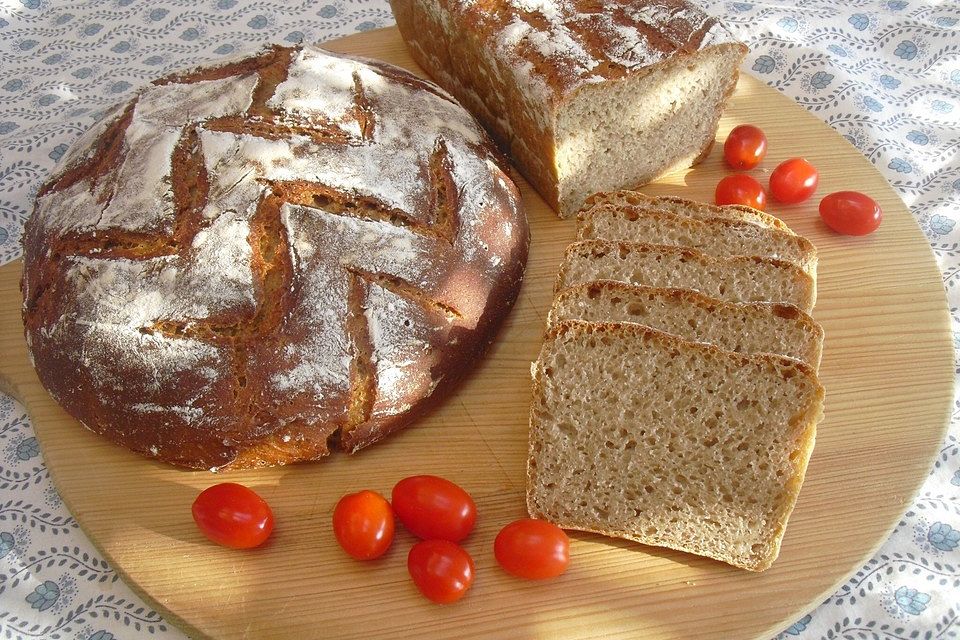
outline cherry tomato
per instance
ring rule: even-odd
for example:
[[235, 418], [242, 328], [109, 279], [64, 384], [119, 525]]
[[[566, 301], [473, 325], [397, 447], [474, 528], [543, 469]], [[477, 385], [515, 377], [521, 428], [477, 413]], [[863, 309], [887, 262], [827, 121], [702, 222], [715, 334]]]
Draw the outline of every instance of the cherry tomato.
[[544, 520], [530, 519], [520, 519], [505, 526], [496, 537], [494, 544], [494, 554], [498, 562], [504, 570], [518, 577], [537, 580], [556, 577], [564, 573], [569, 564], [569, 538], [561, 528]]
[[390, 505], [380, 494], [369, 490], [364, 490], [343, 496], [336, 505], [333, 516], [333, 527], [335, 536], [338, 542], [348, 555], [359, 560], [368, 560], [378, 558], [386, 552], [393, 540], [395, 528], [394, 515]]
[[471, 556], [461, 547], [455, 543], [445, 540], [434, 539], [421, 541], [412, 547], [408, 555], [408, 570], [419, 591], [431, 601], [442, 604], [455, 602], [463, 597], [472, 585], [474, 577], [474, 565]]
[[723, 178], [717, 185], [715, 199], [717, 205], [736, 204], [749, 206], [759, 210], [764, 210], [766, 205], [766, 195], [760, 183], [750, 176], [743, 174], [736, 174]]
[[459, 486], [443, 478], [430, 475], [420, 475], [406, 478], [396, 484], [392, 492], [392, 504], [398, 518], [409, 531], [422, 539], [441, 539], [458, 542], [465, 538], [473, 529], [476, 519], [476, 506], [470, 495]]
[[852, 191], [842, 191], [829, 194], [822, 199], [819, 206], [819, 212], [822, 219], [830, 228], [839, 233], [849, 235], [866, 235], [876, 230], [882, 222], [882, 211], [878, 203], [864, 194]]
[[811, 197], [816, 190], [819, 180], [819, 174], [816, 168], [803, 158], [792, 158], [778, 165], [771, 174], [769, 182], [770, 191], [774, 198], [781, 202], [789, 204], [798, 203], [806, 200]]
[[242, 485], [234, 483], [221, 483], [210, 487], [201, 492], [192, 505], [193, 518], [204, 535], [214, 542], [228, 547], [244, 549], [256, 547], [264, 542], [271, 534], [274, 524], [274, 517], [268, 504], [254, 491]]
[[739, 125], [730, 132], [724, 144], [724, 156], [727, 163], [733, 168], [739, 170], [751, 169], [761, 162], [766, 153], [767, 141], [766, 137], [762, 130], [752, 125]]

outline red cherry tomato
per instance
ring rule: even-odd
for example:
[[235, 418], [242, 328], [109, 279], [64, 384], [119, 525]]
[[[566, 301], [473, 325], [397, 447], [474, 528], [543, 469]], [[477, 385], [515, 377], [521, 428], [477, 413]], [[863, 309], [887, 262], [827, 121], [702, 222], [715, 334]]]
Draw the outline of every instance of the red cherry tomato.
[[771, 174], [769, 182], [770, 190], [774, 198], [781, 202], [789, 204], [798, 203], [806, 200], [811, 197], [816, 190], [819, 180], [819, 174], [816, 168], [803, 158], [792, 158], [778, 165]]
[[724, 156], [727, 163], [733, 168], [739, 170], [751, 169], [760, 163], [766, 154], [767, 140], [762, 130], [752, 125], [739, 125], [730, 132], [724, 144]]
[[504, 570], [518, 577], [537, 580], [556, 577], [564, 573], [569, 564], [569, 539], [564, 531], [559, 527], [543, 520], [531, 519], [522, 519], [513, 522], [504, 527], [497, 536], [494, 543], [494, 554], [498, 562]]
[[465, 538], [473, 529], [476, 519], [476, 506], [470, 495], [459, 486], [443, 478], [430, 475], [420, 475], [406, 478], [396, 484], [392, 492], [392, 504], [397, 517], [410, 532], [422, 539], [441, 539], [458, 542]]
[[761, 184], [751, 177], [744, 174], [736, 174], [723, 178], [717, 185], [715, 199], [717, 205], [736, 204], [749, 206], [759, 210], [764, 210], [766, 205], [766, 195]]
[[333, 516], [333, 526], [335, 537], [342, 548], [352, 557], [359, 560], [368, 560], [378, 558], [386, 552], [393, 540], [395, 528], [394, 515], [390, 505], [380, 494], [366, 489], [359, 492], [343, 496], [336, 505]]
[[829, 194], [822, 199], [819, 206], [819, 212], [822, 219], [830, 228], [839, 233], [849, 235], [866, 235], [876, 230], [882, 222], [882, 211], [878, 203], [864, 194], [852, 191], [842, 191]]
[[193, 518], [204, 535], [214, 542], [229, 547], [242, 549], [255, 547], [263, 543], [271, 534], [274, 524], [274, 517], [268, 504], [254, 491], [242, 485], [234, 483], [221, 483], [210, 487], [201, 492], [192, 505]]
[[413, 546], [408, 555], [408, 570], [419, 591], [431, 601], [442, 604], [455, 602], [463, 597], [472, 585], [474, 577], [474, 565], [471, 556], [461, 547], [455, 543], [445, 540], [424, 540]]

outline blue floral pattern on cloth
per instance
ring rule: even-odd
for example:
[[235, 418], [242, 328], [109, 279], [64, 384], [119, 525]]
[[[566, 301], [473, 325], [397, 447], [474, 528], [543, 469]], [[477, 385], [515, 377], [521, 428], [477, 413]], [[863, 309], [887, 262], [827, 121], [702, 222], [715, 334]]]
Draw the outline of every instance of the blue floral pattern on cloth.
[[[914, 213], [940, 263], [952, 313], [955, 344], [960, 351], [960, 51], [960, 4], [927, 0], [799, 0], [795, 2], [741, 2], [702, 0], [707, 10], [719, 16], [752, 47], [743, 69], [796, 100], [847, 138], [885, 175]], [[104, 110], [150, 80], [179, 67], [214, 61], [270, 43], [315, 42], [392, 24], [387, 0], [102, 0], [8, 0], [0, 3], [0, 250], [0, 264], [18, 258], [22, 226], [39, 185], [73, 142]], [[81, 532], [52, 485], [24, 408], [0, 393], [0, 638], [43, 638], [93, 640], [184, 637], [123, 583]], [[952, 638], [960, 633], [960, 403], [956, 402], [951, 429], [922, 490], [877, 554], [818, 608], [785, 627], [776, 640]]]

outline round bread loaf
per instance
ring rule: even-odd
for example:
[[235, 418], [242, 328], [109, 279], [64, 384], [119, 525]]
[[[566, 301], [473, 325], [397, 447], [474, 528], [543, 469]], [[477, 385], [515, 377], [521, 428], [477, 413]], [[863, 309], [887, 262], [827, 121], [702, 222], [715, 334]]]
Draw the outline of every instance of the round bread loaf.
[[90, 429], [130, 449], [169, 463], [196, 468], [241, 468], [319, 459], [335, 447], [353, 453], [411, 422], [476, 363], [517, 296], [527, 256], [528, 232], [520, 198], [492, 144], [471, 117], [445, 91], [394, 66], [309, 48], [276, 48], [243, 60], [174, 75], [153, 83], [94, 127], [69, 152], [62, 170], [41, 188], [24, 236], [23, 314], [28, 347], [42, 383], [63, 408]]

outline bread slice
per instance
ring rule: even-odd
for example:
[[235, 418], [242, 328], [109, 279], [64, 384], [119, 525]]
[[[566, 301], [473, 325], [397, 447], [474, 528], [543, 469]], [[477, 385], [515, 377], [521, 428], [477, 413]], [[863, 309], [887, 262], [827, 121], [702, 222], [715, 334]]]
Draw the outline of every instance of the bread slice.
[[765, 301], [792, 304], [809, 313], [814, 306], [816, 295], [815, 280], [796, 264], [776, 259], [752, 256], [714, 257], [693, 249], [650, 244], [584, 240], [567, 246], [555, 289], [556, 293], [577, 284], [598, 280], [615, 280], [631, 284], [673, 288], [694, 289], [712, 297], [733, 302], [754, 302]]
[[696, 342], [708, 342], [726, 350], [743, 353], [774, 353], [802, 360], [815, 368], [819, 367], [822, 349], [823, 333], [821, 326], [808, 315], [793, 305], [764, 302], [744, 303], [724, 302], [690, 290], [645, 287], [604, 280], [577, 285], [561, 292], [555, 299], [548, 315], [548, 329], [565, 320], [576, 320], [594, 322], [634, 322]]
[[791, 233], [793, 232], [786, 223], [776, 217], [751, 207], [740, 205], [713, 205], [672, 196], [649, 196], [637, 191], [621, 190], [617, 191], [595, 193], [588, 198], [577, 217], [582, 217], [592, 207], [605, 204], [621, 207], [638, 207], [661, 210], [666, 212], [698, 218], [711, 217], [720, 217], [747, 222]]
[[720, 217], [697, 218], [665, 211], [640, 207], [622, 207], [607, 204], [593, 207], [581, 217], [578, 232], [578, 239], [600, 239], [614, 241], [641, 242], [694, 248], [710, 255], [719, 256], [743, 255], [772, 257], [796, 263], [815, 278], [817, 259], [816, 250], [810, 241], [799, 235], [773, 228], [760, 226], [746, 221]]
[[796, 360], [769, 354], [750, 356], [724, 351], [712, 345], [693, 343], [637, 324], [560, 322], [549, 332], [534, 368], [527, 478], [527, 505], [531, 517], [546, 519], [564, 528], [594, 532], [702, 555], [753, 571], [764, 571], [776, 559], [788, 520], [800, 490], [822, 412], [824, 392], [812, 368]]

